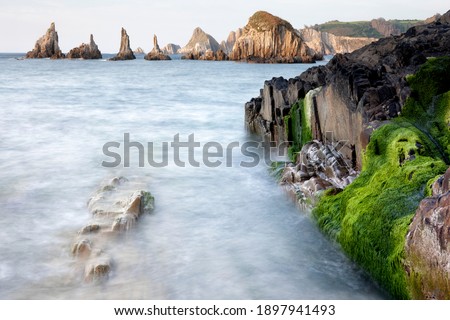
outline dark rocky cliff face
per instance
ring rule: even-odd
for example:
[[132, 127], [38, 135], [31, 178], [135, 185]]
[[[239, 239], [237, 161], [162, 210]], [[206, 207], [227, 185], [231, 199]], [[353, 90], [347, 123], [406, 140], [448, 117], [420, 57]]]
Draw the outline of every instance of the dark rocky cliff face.
[[405, 77], [415, 72], [430, 57], [446, 55], [450, 53], [450, 13], [447, 13], [434, 23], [409, 29], [405, 34], [382, 39], [374, 43], [349, 54], [338, 54], [325, 66], [312, 68], [295, 78], [287, 80], [278, 77], [266, 82], [259, 97], [251, 100], [245, 107], [247, 126], [253, 131], [260, 133], [273, 140], [281, 142], [286, 140], [283, 117], [288, 114], [292, 104], [301, 99], [312, 89], [321, 88], [314, 96], [314, 109], [309, 120], [312, 126], [313, 138], [321, 140], [328, 132], [332, 132], [334, 141], [347, 141], [346, 147], [342, 149], [343, 154], [359, 169], [361, 165], [362, 153], [368, 142], [373, 127], [379, 126], [379, 123], [394, 118], [400, 114], [404, 103], [411, 93]]

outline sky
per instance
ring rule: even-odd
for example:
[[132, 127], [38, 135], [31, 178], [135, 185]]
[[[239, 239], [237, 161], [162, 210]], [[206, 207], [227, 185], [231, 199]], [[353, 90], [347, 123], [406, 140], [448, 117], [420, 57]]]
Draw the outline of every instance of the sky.
[[450, 9], [450, 2], [441, 0], [356, 0], [312, 0], [308, 1], [294, 0], [228, 0], [222, 1], [206, 0], [56, 0], [0, 0], [0, 52], [26, 52], [32, 49], [37, 39], [45, 33], [51, 22], [55, 22], [59, 37], [59, 44], [62, 51], [66, 52], [84, 42], [88, 42], [91, 32], [102, 53], [116, 53], [120, 45], [120, 31], [123, 26], [128, 32], [132, 49], [141, 47], [147, 52], [153, 48], [153, 34], [157, 34], [160, 48], [170, 42], [184, 46], [189, 40], [195, 27], [200, 27], [215, 38], [219, 43], [227, 38], [229, 32], [245, 25], [252, 14], [259, 10], [265, 10], [288, 21], [297, 28], [333, 20], [347, 21], [368, 20], [381, 17], [388, 19], [424, 19], [438, 13], [444, 13]]

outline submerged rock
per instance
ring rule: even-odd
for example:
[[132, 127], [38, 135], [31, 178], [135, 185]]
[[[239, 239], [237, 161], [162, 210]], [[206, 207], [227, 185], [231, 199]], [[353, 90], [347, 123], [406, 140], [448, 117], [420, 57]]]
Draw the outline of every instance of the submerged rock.
[[108, 59], [111, 61], [130, 60], [136, 59], [136, 58], [132, 50], [131, 50], [129, 37], [125, 29], [123, 28], [122, 27], [121, 34], [121, 40], [120, 49], [117, 55], [112, 58]]
[[171, 60], [171, 58], [167, 55], [164, 54], [160, 48], [158, 42], [157, 37], [158, 36], [154, 35], [153, 42], [154, 46], [151, 52], [150, 52], [143, 58], [146, 60]]
[[236, 40], [232, 51], [229, 56], [231, 60], [242, 61], [266, 63], [310, 63], [323, 57], [317, 55], [306, 45], [300, 35], [299, 31], [294, 29], [290, 23], [265, 11], [257, 11], [249, 20], [248, 24], [243, 28], [242, 35]]
[[55, 29], [55, 25], [53, 21], [50, 27], [47, 31], [45, 35], [38, 40], [36, 42], [34, 49], [26, 54], [26, 58], [30, 59], [37, 58], [64, 59], [64, 55], [59, 48], [58, 38], [58, 34]]
[[89, 44], [82, 44], [78, 47], [73, 49], [67, 54], [67, 58], [70, 59], [102, 59], [102, 55], [95, 42], [93, 38], [93, 37], [92, 33], [90, 36], [90, 40]]
[[113, 252], [113, 248], [109, 249], [106, 248], [111, 247], [111, 239], [125, 232], [131, 231], [133, 227], [138, 221], [141, 215], [152, 212], [154, 208], [154, 198], [151, 193], [143, 190], [135, 190], [136, 186], [123, 177], [116, 177], [100, 187], [88, 201], [88, 208], [93, 217], [93, 221], [82, 228], [79, 232], [72, 249], [72, 253], [80, 262], [85, 263], [85, 281], [89, 282], [106, 278], [110, 273], [112, 269], [111, 258], [107, 255], [105, 251], [109, 251]]

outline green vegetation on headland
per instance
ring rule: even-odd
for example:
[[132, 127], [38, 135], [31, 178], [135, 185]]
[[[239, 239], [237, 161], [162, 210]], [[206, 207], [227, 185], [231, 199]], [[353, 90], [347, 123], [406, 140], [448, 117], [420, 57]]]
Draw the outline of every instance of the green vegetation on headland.
[[343, 191], [337, 194], [330, 191], [321, 198], [313, 213], [321, 229], [328, 235], [339, 242], [346, 253], [359, 264], [395, 298], [414, 298], [412, 285], [408, 280], [403, 262], [405, 257], [405, 238], [412, 218], [420, 202], [428, 193], [429, 182], [445, 171], [449, 164], [450, 152], [450, 131], [448, 125], [450, 121], [450, 57], [430, 59], [414, 76], [408, 77], [408, 82], [413, 92], [403, 108], [402, 115], [374, 132], [365, 152], [362, 171], [359, 177]]
[[[388, 35], [381, 32], [383, 30], [375, 28], [371, 21], [356, 21], [352, 22], [330, 21], [322, 24], [314, 25], [313, 28], [319, 31], [326, 32], [339, 36], [360, 37], [381, 38]], [[396, 31], [393, 33], [398, 34], [403, 33], [411, 27], [424, 22], [420, 20], [389, 20], [379, 19], [385, 26], [386, 30], [390, 29]]]

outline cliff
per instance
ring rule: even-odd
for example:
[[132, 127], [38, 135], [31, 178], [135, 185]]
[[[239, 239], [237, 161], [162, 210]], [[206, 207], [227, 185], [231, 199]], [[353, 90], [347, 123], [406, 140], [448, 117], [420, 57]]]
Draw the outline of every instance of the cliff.
[[232, 51], [229, 56], [231, 60], [267, 63], [309, 63], [322, 58], [321, 56], [317, 56], [304, 42], [300, 36], [299, 32], [293, 28], [291, 24], [280, 18], [263, 11], [258, 11], [249, 20], [248, 24], [243, 29], [242, 34], [236, 41]]
[[173, 54], [177, 54], [178, 52], [181, 48], [180, 46], [175, 44], [169, 43], [162, 49], [163, 53], [167, 55]]
[[154, 35], [153, 40], [154, 47], [153, 47], [152, 51], [147, 54], [144, 58], [146, 60], [171, 60], [171, 58], [167, 55], [165, 55], [161, 49], [160, 49], [156, 35]]
[[129, 37], [125, 29], [123, 28], [122, 27], [121, 34], [121, 40], [120, 49], [117, 55], [112, 58], [108, 59], [111, 61], [130, 60], [136, 59], [136, 58], [132, 50], [131, 50]]
[[277, 142], [291, 141], [289, 153], [293, 162], [278, 168], [282, 183], [306, 205], [317, 201], [313, 214], [322, 230], [341, 244], [343, 250], [396, 298], [450, 298], [449, 287], [450, 273], [446, 266], [446, 250], [449, 237], [445, 230], [450, 227], [446, 219], [447, 204], [444, 200], [445, 190], [419, 206], [425, 195], [426, 186], [443, 174], [450, 164], [450, 85], [447, 80], [450, 71], [450, 41], [450, 11], [434, 23], [411, 28], [405, 34], [385, 38], [348, 54], [338, 54], [325, 66], [315, 67], [292, 79], [275, 78], [265, 83], [260, 95], [245, 105], [245, 119], [249, 129]]
[[354, 37], [336, 36], [332, 34], [325, 32], [321, 32], [311, 28], [307, 28], [299, 30], [302, 38], [305, 42], [308, 47], [312, 49], [316, 52], [322, 55], [333, 55], [337, 53], [347, 53], [352, 52], [365, 46], [377, 40], [376, 38]]
[[58, 42], [58, 34], [55, 29], [55, 25], [52, 21], [50, 28], [47, 30], [46, 34], [36, 41], [34, 49], [26, 54], [26, 58], [30, 59], [37, 58], [43, 58], [60, 59], [64, 58], [64, 54], [60, 50]]
[[68, 60], [69, 59], [102, 59], [102, 55], [98, 47], [93, 38], [93, 37], [92, 33], [90, 36], [90, 40], [89, 44], [82, 44], [78, 47], [71, 50], [69, 52], [67, 55]]

